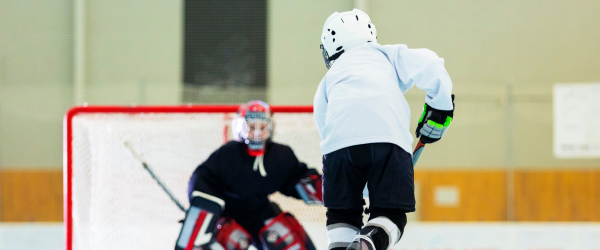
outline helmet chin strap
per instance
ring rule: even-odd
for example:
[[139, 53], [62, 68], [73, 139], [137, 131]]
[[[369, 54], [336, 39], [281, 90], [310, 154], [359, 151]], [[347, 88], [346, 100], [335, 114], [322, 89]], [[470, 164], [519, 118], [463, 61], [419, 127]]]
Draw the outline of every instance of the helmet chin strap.
[[266, 177], [267, 175], [266, 171], [264, 167], [264, 163], [263, 158], [265, 150], [266, 143], [263, 142], [263, 147], [259, 150], [254, 150], [250, 149], [250, 145], [247, 145], [247, 151], [250, 156], [256, 157], [253, 166], [253, 170], [255, 171], [259, 170], [261, 176]]

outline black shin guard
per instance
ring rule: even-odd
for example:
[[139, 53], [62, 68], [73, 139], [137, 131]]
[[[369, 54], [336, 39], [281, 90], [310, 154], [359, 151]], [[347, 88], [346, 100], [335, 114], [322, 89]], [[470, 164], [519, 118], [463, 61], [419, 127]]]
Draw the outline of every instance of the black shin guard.
[[358, 209], [328, 209], [326, 214], [327, 218], [327, 233], [329, 245], [328, 246], [328, 250], [345, 250], [350, 244], [362, 226], [362, 208]]
[[[379, 208], [372, 208], [370, 209], [369, 210], [370, 214], [369, 221], [370, 221], [378, 217], [386, 217], [396, 225], [400, 231], [400, 237], [404, 234], [404, 230], [407, 223], [407, 220], [406, 211], [397, 209]], [[396, 243], [391, 243], [394, 244]]]
[[327, 226], [338, 223], [345, 223], [353, 226], [360, 229], [363, 225], [362, 217], [363, 209], [359, 208], [360, 209], [328, 209], [326, 213], [327, 220], [326, 223]]

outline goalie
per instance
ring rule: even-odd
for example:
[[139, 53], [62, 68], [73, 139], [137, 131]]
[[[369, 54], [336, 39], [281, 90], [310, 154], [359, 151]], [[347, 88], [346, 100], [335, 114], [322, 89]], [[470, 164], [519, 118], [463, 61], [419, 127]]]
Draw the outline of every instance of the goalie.
[[304, 200], [308, 204], [322, 204], [321, 179], [316, 170], [308, 168], [306, 164], [299, 161], [290, 147], [272, 141], [273, 128], [270, 107], [262, 101], [250, 101], [240, 107], [232, 123], [233, 140], [224, 145], [210, 155], [208, 159], [195, 170], [189, 182], [188, 191], [190, 203], [175, 249], [245, 250], [253, 246], [259, 249], [281, 250], [285, 249], [306, 250], [315, 250], [313, 243], [297, 220], [290, 213], [282, 213], [278, 205], [268, 200], [268, 195], [278, 191], [285, 195]]

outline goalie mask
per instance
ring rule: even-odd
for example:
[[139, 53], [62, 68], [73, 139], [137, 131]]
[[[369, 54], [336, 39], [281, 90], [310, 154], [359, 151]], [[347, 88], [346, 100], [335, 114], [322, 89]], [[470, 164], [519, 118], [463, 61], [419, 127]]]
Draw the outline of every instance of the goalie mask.
[[374, 24], [372, 24], [369, 16], [364, 12], [358, 9], [354, 9], [350, 11], [340, 13], [336, 12], [329, 16], [324, 25], [321, 37], [322, 44], [320, 46], [326, 66], [329, 69], [337, 58], [344, 52], [369, 42], [377, 42], [377, 33]]
[[241, 141], [248, 145], [248, 153], [252, 156], [260, 156], [264, 154], [264, 151], [267, 141], [271, 139], [273, 128], [271, 116], [271, 111], [269, 105], [264, 102], [257, 100], [253, 100], [241, 106], [238, 110], [236, 118], [233, 119], [232, 124], [232, 131], [234, 140]]

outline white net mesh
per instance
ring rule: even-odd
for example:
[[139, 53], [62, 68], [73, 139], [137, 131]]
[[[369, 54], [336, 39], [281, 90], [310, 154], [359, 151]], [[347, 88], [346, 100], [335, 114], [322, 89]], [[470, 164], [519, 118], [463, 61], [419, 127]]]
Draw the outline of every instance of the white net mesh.
[[[224, 131], [230, 124], [232, 113], [150, 113], [132, 114], [110, 113], [89, 113], [76, 115], [72, 120], [72, 168], [73, 172], [72, 187], [73, 249], [173, 249], [180, 227], [178, 221], [184, 218], [184, 214], [170, 199], [125, 145], [126, 140], [131, 144], [184, 207], [189, 207], [186, 192], [189, 178], [196, 167], [224, 142]], [[275, 127], [274, 141], [291, 146], [300, 160], [321, 171], [321, 157], [318, 133], [311, 113], [278, 113], [274, 115]], [[324, 237], [310, 228], [325, 228], [325, 208], [318, 206], [306, 206], [303, 202], [275, 194], [270, 197], [281, 206], [283, 210], [292, 212], [305, 227], [315, 242]]]

